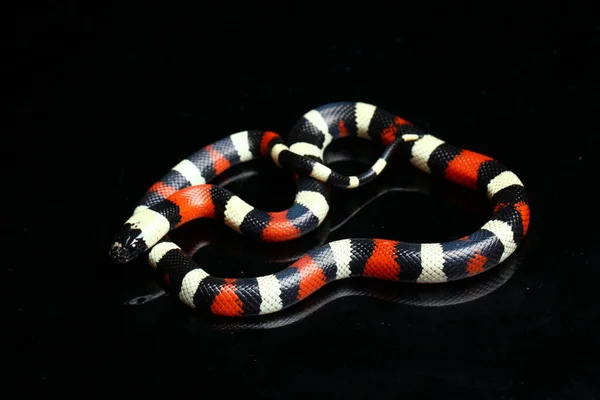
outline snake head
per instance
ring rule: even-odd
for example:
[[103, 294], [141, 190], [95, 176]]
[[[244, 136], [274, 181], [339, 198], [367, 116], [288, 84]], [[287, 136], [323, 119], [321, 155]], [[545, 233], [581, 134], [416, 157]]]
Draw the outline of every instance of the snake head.
[[133, 259], [143, 252], [148, 248], [142, 237], [142, 231], [131, 225], [133, 224], [126, 223], [117, 234], [113, 243], [109, 251], [109, 255], [112, 260], [118, 263], [124, 263]]

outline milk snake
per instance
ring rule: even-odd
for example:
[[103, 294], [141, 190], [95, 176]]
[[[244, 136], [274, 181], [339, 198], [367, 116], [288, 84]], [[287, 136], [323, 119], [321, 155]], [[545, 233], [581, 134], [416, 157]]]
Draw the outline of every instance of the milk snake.
[[[522, 243], [529, 227], [530, 211], [522, 181], [504, 166], [488, 156], [455, 147], [427, 133], [405, 120], [373, 105], [360, 102], [340, 102], [324, 105], [308, 112], [293, 126], [286, 141], [276, 133], [269, 131], [245, 131], [236, 133], [210, 144], [181, 161], [148, 190], [117, 235], [109, 251], [111, 258], [118, 263], [127, 262], [149, 249], [149, 263], [160, 272], [169, 286], [187, 306], [226, 316], [245, 316], [274, 313], [299, 302], [329, 282], [349, 277], [360, 276], [385, 280], [430, 283], [453, 281], [476, 275], [501, 263]], [[424, 172], [473, 189], [484, 191], [494, 207], [491, 217], [479, 230], [466, 236], [442, 243], [414, 243], [374, 238], [352, 238], [335, 241], [315, 248], [286, 268], [274, 274], [250, 278], [223, 278], [208, 274], [167, 237], [168, 232], [193, 219], [214, 218], [243, 235], [262, 241], [277, 242], [292, 240], [314, 230], [323, 222], [329, 210], [329, 186], [356, 188], [369, 182], [383, 171], [390, 156], [397, 153], [406, 157], [411, 164]], [[294, 174], [297, 190], [294, 202], [287, 210], [271, 212], [256, 209], [223, 187], [207, 183], [232, 165], [264, 157]], [[383, 153], [370, 169], [358, 176], [344, 176], [333, 171], [323, 163], [324, 151], [333, 140], [349, 136], [377, 140], [385, 146]]]

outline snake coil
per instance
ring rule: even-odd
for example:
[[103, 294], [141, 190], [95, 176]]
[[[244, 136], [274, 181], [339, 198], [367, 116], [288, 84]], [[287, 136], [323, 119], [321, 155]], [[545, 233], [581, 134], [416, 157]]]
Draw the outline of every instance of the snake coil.
[[[453, 281], [476, 275], [497, 265], [510, 256], [523, 241], [528, 229], [530, 212], [526, 194], [521, 180], [504, 166], [488, 156], [455, 147], [423, 131], [407, 121], [373, 105], [359, 102], [341, 102], [324, 105], [306, 113], [291, 130], [286, 143], [280, 135], [270, 131], [244, 131], [233, 134], [204, 147], [179, 163], [148, 190], [116, 236], [109, 252], [112, 259], [119, 263], [126, 262], [149, 250], [149, 263], [160, 271], [168, 285], [185, 305], [225, 316], [245, 316], [274, 313], [299, 302], [329, 282], [349, 277], [362, 276], [385, 280], [430, 283]], [[249, 278], [224, 278], [210, 275], [185, 254], [166, 234], [194, 218], [214, 218], [243, 235], [267, 242], [280, 242], [295, 239], [316, 229], [329, 213], [329, 186], [356, 188], [373, 180], [382, 172], [391, 156], [396, 153], [405, 154], [412, 165], [424, 172], [473, 189], [484, 191], [493, 205], [492, 217], [478, 230], [464, 237], [441, 243], [415, 243], [373, 238], [350, 238], [327, 243], [312, 250], [284, 269], [274, 274]], [[285, 211], [269, 212], [257, 209], [223, 187], [207, 183], [233, 165], [264, 157], [296, 175], [297, 192], [293, 204]], [[386, 147], [379, 159], [365, 172], [356, 176], [345, 176], [332, 170], [323, 163], [325, 149], [333, 140], [348, 136], [380, 141]]]

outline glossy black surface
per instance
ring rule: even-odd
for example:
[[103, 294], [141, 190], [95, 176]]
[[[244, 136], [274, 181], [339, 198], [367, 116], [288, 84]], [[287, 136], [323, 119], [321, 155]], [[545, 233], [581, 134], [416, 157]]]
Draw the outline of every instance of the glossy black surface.
[[[480, 9], [407, 3], [363, 4], [360, 9], [331, 13], [303, 4], [288, 8], [272, 1], [258, 5], [198, 7], [69, 4], [22, 10], [15, 15], [14, 92], [9, 91], [17, 124], [9, 129], [2, 155], [10, 189], [19, 188], [4, 211], [13, 229], [4, 231], [14, 241], [2, 269], [9, 317], [5, 327], [9, 385], [24, 394], [30, 391], [117, 394], [187, 393], [196, 397], [256, 395], [260, 398], [504, 398], [592, 399], [598, 396], [599, 363], [598, 246], [592, 169], [597, 163], [598, 56], [599, 26], [584, 10], [547, 4], [539, 8]], [[108, 260], [108, 245], [145, 190], [183, 157], [223, 136], [245, 129], [269, 129], [285, 135], [298, 118], [314, 107], [342, 99], [373, 103], [422, 127], [450, 143], [498, 158], [520, 176], [530, 193], [532, 219], [528, 242], [510, 263], [468, 282], [427, 288], [360, 281], [335, 282], [282, 316], [235, 321], [194, 313], [171, 296], [165, 296], [145, 257], [121, 266]], [[413, 241], [439, 241], [468, 234], [485, 222], [491, 210], [481, 195], [427, 178], [397, 158], [376, 183], [355, 191], [334, 190], [331, 214], [322, 228], [297, 243], [274, 246], [256, 245], [209, 221], [196, 221], [172, 234], [179, 244], [193, 246], [204, 239], [216, 242], [197, 251], [195, 258], [211, 273], [240, 277], [266, 273], [288, 265], [280, 259], [319, 242], [351, 237], [374, 237]], [[228, 187], [254, 206], [272, 210], [287, 208], [295, 192], [290, 176], [264, 161], [230, 170]], [[346, 140], [328, 153], [337, 171], [361, 172], [381, 151], [375, 145]]]

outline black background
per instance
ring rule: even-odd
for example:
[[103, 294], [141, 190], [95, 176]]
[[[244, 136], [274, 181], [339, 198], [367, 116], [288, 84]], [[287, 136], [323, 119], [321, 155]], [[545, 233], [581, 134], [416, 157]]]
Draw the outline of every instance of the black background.
[[[591, 168], [596, 164], [598, 90], [597, 81], [600, 23], [589, 10], [555, 2], [519, 4], [489, 3], [484, 7], [460, 3], [390, 2], [341, 3], [328, 10], [324, 4], [266, 2], [199, 3], [195, 5], [104, 2], [94, 5], [75, 2], [23, 8], [12, 15], [5, 94], [9, 102], [1, 160], [8, 188], [4, 196], [8, 262], [3, 263], [2, 280], [8, 304], [6, 378], [22, 394], [32, 391], [122, 394], [185, 393], [195, 396], [323, 397], [366, 398], [597, 398], [599, 373], [597, 284], [599, 276]], [[327, 298], [361, 284], [346, 282], [333, 283], [312, 301], [327, 303], [297, 322], [266, 330], [256, 321], [244, 328], [186, 309], [171, 295], [136, 305], [125, 304], [160, 288], [144, 258], [120, 266], [107, 259], [110, 242], [145, 190], [184, 156], [228, 134], [247, 129], [270, 129], [284, 135], [305, 112], [332, 101], [361, 101], [377, 105], [424, 128], [448, 142], [498, 158], [519, 175], [529, 190], [532, 212], [531, 232], [515, 273], [495, 291], [472, 301], [435, 308], [406, 304], [406, 293], [419, 298], [421, 290], [397, 285], [371, 289], [394, 294], [396, 302], [349, 295], [328, 303]], [[366, 206], [340, 228], [332, 231], [327, 240], [349, 237], [375, 237], [435, 242], [470, 232], [485, 222], [490, 211], [478, 196], [416, 175], [399, 159], [381, 178], [391, 186], [425, 185], [427, 193], [390, 192]], [[235, 276], [258, 274], [283, 267], [261, 261], [255, 248], [213, 224], [201, 222], [179, 235], [182, 240], [203, 229], [220, 234], [226, 243], [202, 249], [196, 257], [211, 273]], [[252, 204], [267, 209], [285, 209], [294, 196], [290, 177], [265, 163], [255, 163], [257, 174], [230, 184], [229, 188]], [[373, 161], [379, 149], [371, 145], [347, 143], [336, 150]], [[334, 194], [341, 204], [357, 204], [373, 195], [366, 190]], [[339, 170], [362, 171], [365, 164], [339, 163]], [[344, 213], [334, 205], [331, 218]]]

